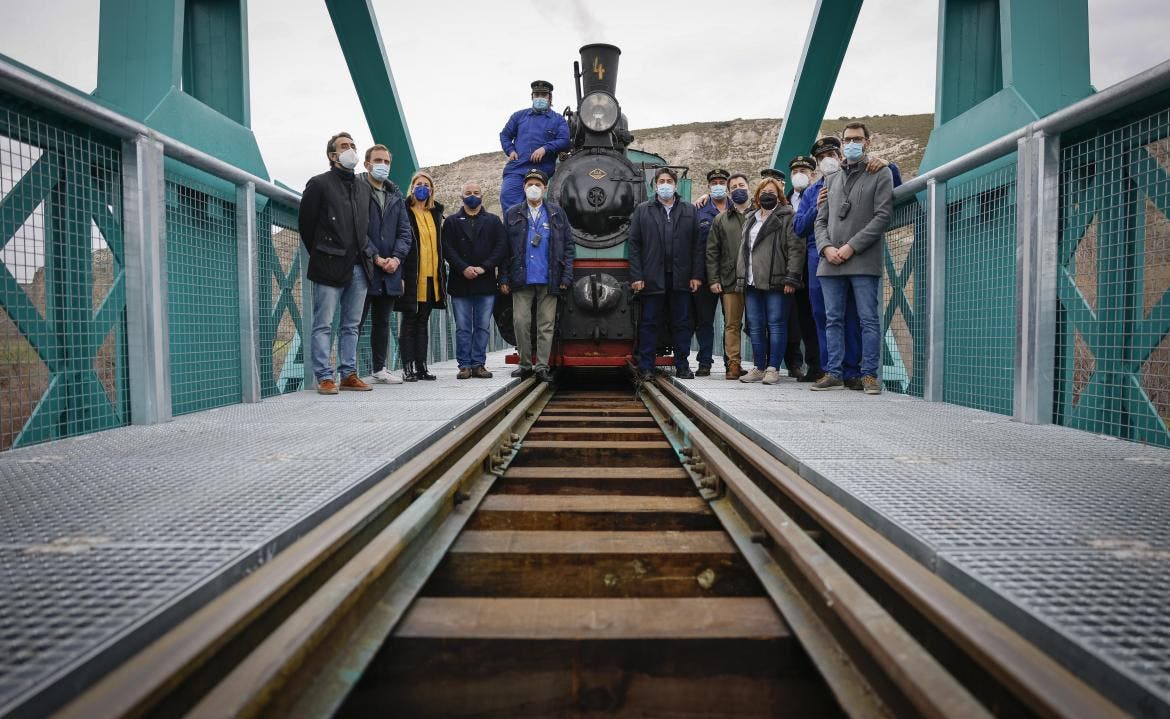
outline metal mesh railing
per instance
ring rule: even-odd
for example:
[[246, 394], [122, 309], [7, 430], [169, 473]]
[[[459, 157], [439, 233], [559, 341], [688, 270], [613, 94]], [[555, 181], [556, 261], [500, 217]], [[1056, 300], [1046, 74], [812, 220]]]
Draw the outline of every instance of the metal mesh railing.
[[0, 394], [0, 450], [125, 425], [129, 422], [121, 178], [121, 148], [87, 129], [43, 113], [25, 114], [6, 96], [0, 94]]
[[1015, 302], [1016, 262], [1016, 166], [1014, 162], [947, 189], [947, 230], [946, 249], [944, 398], [947, 402], [1003, 414], [1012, 414], [1013, 406], [1016, 319]]
[[238, 259], [234, 196], [168, 170], [166, 177], [167, 288], [169, 316], [172, 412], [177, 415], [242, 401]]
[[267, 201], [257, 218], [258, 275], [257, 290], [259, 319], [258, 358], [262, 397], [268, 397], [299, 390], [304, 385], [304, 358], [305, 344], [301, 332], [303, 313], [302, 280], [304, 258], [296, 220], [296, 211]]
[[928, 253], [925, 210], [915, 199], [896, 207], [889, 227], [884, 237], [882, 356], [882, 383], [887, 390], [923, 397], [926, 364], [927, 263]]
[[1068, 426], [1163, 446], [1170, 446], [1170, 176], [1170, 110], [1164, 110], [1135, 122], [1106, 129], [1062, 149], [1056, 350], [1055, 422]]

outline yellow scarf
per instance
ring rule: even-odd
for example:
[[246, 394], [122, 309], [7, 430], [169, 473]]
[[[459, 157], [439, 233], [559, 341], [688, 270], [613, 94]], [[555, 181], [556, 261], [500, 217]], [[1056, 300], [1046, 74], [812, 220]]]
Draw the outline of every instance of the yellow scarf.
[[414, 214], [419, 234], [418, 240], [419, 248], [419, 267], [416, 296], [416, 301], [423, 302], [428, 301], [428, 289], [434, 287], [432, 295], [436, 300], [440, 298], [436, 281], [438, 270], [437, 231], [431, 213], [419, 204], [410, 208]]

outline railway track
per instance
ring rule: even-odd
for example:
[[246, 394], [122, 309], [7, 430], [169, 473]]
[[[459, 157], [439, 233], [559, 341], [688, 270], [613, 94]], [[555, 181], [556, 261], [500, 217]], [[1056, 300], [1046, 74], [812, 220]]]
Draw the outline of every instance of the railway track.
[[616, 380], [606, 388], [557, 388], [528, 380], [363, 494], [357, 500], [68, 705], [59, 716], [811, 716], [1122, 716], [1115, 707], [667, 382], [631, 388]]

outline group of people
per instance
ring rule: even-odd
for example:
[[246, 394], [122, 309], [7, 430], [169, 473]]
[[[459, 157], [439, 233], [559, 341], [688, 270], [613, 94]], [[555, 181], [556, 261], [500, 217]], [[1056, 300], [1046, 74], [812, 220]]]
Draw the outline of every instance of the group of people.
[[[707, 192], [693, 205], [678, 195], [678, 173], [668, 166], [656, 171], [653, 197], [636, 208], [631, 218], [628, 245], [630, 287], [642, 304], [636, 351], [637, 368], [645, 379], [654, 371], [661, 324], [669, 325], [676, 377], [687, 379], [712, 373], [715, 308], [721, 307], [725, 323], [725, 379], [775, 384], [783, 362], [789, 375], [820, 391], [844, 387], [879, 394], [881, 244], [900, 177], [897, 166], [868, 154], [871, 133], [863, 123], [852, 122], [838, 136], [823, 137], [789, 164], [793, 193], [785, 194], [785, 173], [767, 167], [753, 183], [746, 173], [715, 169], [707, 174]], [[405, 193], [388, 178], [392, 157], [384, 145], [373, 145], [364, 154], [364, 172], [358, 171], [357, 147], [349, 133], [338, 133], [327, 142], [328, 171], [310, 179], [302, 196], [299, 231], [309, 254], [308, 278], [313, 282], [312, 367], [320, 394], [372, 389], [356, 373], [357, 342], [362, 324], [369, 319], [374, 381], [391, 384], [434, 379], [426, 364], [430, 312], [450, 305], [455, 320], [458, 379], [492, 377], [484, 362], [496, 295], [511, 297], [519, 363], [512, 375], [547, 380], [558, 299], [573, 283], [574, 240], [565, 210], [545, 198], [558, 153], [569, 149], [569, 133], [564, 118], [551, 110], [551, 82], [532, 82], [531, 106], [513, 114], [499, 136], [506, 161], [500, 195], [503, 218], [484, 210], [479, 182], [463, 184], [460, 208], [448, 216], [436, 198], [433, 177], [422, 171], [415, 172]], [[391, 311], [402, 313], [399, 337], [403, 376], [390, 374], [387, 363]], [[743, 369], [740, 336], [745, 326], [751, 342], [754, 368]], [[331, 358], [333, 317], [341, 306], [336, 374]], [[688, 362], [692, 330], [698, 339], [697, 374]]]

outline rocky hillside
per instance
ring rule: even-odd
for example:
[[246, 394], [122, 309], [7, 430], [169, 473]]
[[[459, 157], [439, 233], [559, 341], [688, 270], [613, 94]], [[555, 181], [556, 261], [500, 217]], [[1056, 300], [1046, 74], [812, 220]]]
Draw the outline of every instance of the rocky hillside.
[[[747, 170], [753, 173], [770, 162], [781, 122], [776, 119], [736, 119], [728, 121], [699, 123], [635, 130], [633, 147], [667, 157], [672, 163], [689, 167], [689, 176], [702, 182], [707, 171], [718, 166], [733, 170]], [[903, 116], [892, 115], [856, 118], [865, 122], [874, 134], [873, 152], [898, 163], [904, 177], [912, 176], [920, 163], [933, 123], [933, 115], [926, 114]], [[457, 205], [463, 182], [473, 179], [478, 180], [484, 190], [485, 204], [492, 212], [499, 212], [498, 194], [503, 161], [502, 153], [498, 151], [474, 155], [449, 164], [426, 168], [436, 179], [439, 200], [452, 209]], [[823, 123], [821, 134], [834, 133], [853, 118], [841, 118]]]

